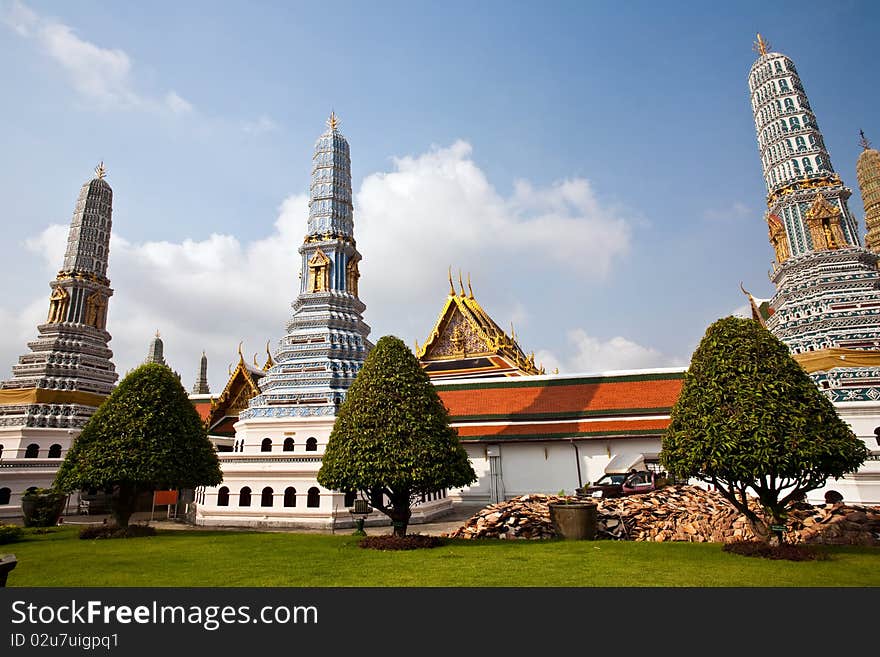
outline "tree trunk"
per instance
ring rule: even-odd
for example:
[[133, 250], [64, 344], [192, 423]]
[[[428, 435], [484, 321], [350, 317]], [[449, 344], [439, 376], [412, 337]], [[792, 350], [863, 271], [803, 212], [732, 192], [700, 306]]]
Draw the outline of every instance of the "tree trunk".
[[408, 525], [411, 515], [411, 510], [409, 504], [409, 495], [396, 497], [392, 501], [392, 506], [390, 516], [393, 526], [393, 536], [405, 537]]
[[122, 528], [127, 528], [138, 496], [138, 489], [136, 485], [131, 483], [126, 482], [118, 485], [111, 496], [111, 508], [112, 514], [117, 525]]

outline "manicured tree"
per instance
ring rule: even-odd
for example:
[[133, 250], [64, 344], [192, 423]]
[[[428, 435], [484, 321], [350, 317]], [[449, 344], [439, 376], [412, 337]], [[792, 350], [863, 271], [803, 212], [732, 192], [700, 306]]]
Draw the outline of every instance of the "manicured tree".
[[84, 488], [113, 489], [111, 504], [114, 517], [119, 526], [127, 527], [139, 493], [161, 489], [192, 488], [204, 485], [218, 485], [222, 479], [218, 458], [207, 436], [206, 429], [177, 377], [167, 366], [153, 363], [142, 365], [129, 373], [87, 422], [59, 469], [55, 482], [56, 487], [68, 492]]
[[[752, 490], [774, 525], [785, 525], [787, 504], [824, 485], [826, 479], [854, 471], [867, 459], [867, 447], [838, 416], [834, 407], [792, 357], [784, 344], [754, 320], [728, 317], [711, 324], [693, 355], [680, 396], [671, 413], [671, 422], [662, 440], [661, 461], [667, 469], [681, 477], [694, 477], [710, 484], [747, 517], [758, 536], [768, 540], [771, 532], [764, 519], [747, 507], [747, 491]], [[777, 531], [780, 543], [783, 539], [782, 532]]]
[[375, 507], [391, 518], [396, 536], [405, 536], [411, 513], [411, 507], [421, 496], [446, 487], [460, 487], [476, 482], [476, 475], [454, 429], [449, 426], [449, 416], [433, 385], [413, 354], [399, 338], [384, 335], [369, 354], [342, 404], [328, 442], [317, 479], [326, 488], [348, 491], [357, 491]]

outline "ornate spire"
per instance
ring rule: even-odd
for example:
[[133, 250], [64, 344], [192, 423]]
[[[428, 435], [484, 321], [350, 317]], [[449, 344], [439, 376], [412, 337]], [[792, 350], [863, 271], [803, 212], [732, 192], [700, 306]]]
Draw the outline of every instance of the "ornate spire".
[[199, 373], [192, 390], [192, 394], [210, 394], [210, 390], [207, 379], [207, 359], [204, 349], [201, 357]]
[[757, 33], [757, 40], [753, 44], [753, 50], [762, 56], [767, 54], [772, 47], [770, 43], [763, 39], [762, 35], [759, 33]]
[[860, 129], [860, 144], [864, 150], [871, 148], [871, 145], [869, 141], [866, 137], [863, 130]]
[[163, 340], [161, 340], [159, 331], [157, 330], [154, 337], [151, 341], [148, 352], [146, 363], [155, 363], [165, 365]]
[[102, 160], [95, 169], [96, 177], [99, 179], [104, 179], [107, 173], [107, 171]]
[[331, 113], [326, 123], [327, 126], [331, 131], [336, 132], [341, 122], [339, 120], [335, 112], [331, 110]]

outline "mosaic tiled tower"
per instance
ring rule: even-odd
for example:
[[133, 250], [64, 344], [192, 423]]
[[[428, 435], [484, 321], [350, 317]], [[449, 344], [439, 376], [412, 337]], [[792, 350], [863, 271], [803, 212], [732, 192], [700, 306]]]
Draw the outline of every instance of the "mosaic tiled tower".
[[[105, 170], [101, 164], [96, 170], [97, 176], [82, 186], [72, 218], [63, 266], [51, 286], [47, 321], [37, 327], [39, 337], [28, 345], [31, 351], [19, 358], [19, 363], [13, 366], [13, 377], [0, 384], [0, 426], [21, 425], [31, 427], [81, 428], [112, 389], [118, 376], [111, 361], [112, 353], [108, 346], [111, 337], [106, 328], [108, 301], [113, 292], [106, 277], [108, 262], [112, 207], [112, 189], [104, 178]], [[8, 403], [16, 397], [21, 397], [21, 403]]]
[[201, 395], [210, 394], [210, 389], [207, 378], [207, 357], [204, 350], [200, 360], [200, 365], [199, 374], [192, 389], [192, 394]]
[[307, 233], [300, 249], [301, 265], [299, 293], [292, 305], [293, 313], [275, 355], [275, 363], [260, 382], [261, 394], [252, 399], [239, 418], [275, 417], [334, 416], [372, 345], [367, 339], [370, 330], [361, 317], [365, 307], [358, 297], [358, 264], [361, 259], [354, 237], [349, 145], [338, 129], [338, 118], [331, 112], [327, 131], [317, 139], [313, 160]]
[[766, 320], [767, 327], [789, 346], [792, 353], [833, 401], [868, 401], [880, 399], [880, 279], [877, 268], [878, 255], [860, 246], [857, 223], [846, 203], [851, 193], [836, 174], [794, 63], [785, 55], [772, 51], [759, 34], [756, 49], [760, 55], [749, 73], [749, 87], [767, 192], [769, 238], [776, 257], [770, 277], [776, 288]]
[[7, 491], [0, 498], [0, 517], [21, 515], [20, 496], [28, 488], [50, 487], [61, 461], [87, 421], [111, 392], [117, 377], [108, 346], [111, 337], [106, 328], [108, 301], [112, 293], [107, 273], [112, 207], [112, 190], [104, 178], [105, 170], [101, 164], [96, 170], [97, 176], [82, 186], [74, 211], [62, 268], [51, 284], [47, 321], [37, 326], [38, 337], [27, 344], [30, 349], [12, 368], [12, 377], [0, 383], [0, 492]]

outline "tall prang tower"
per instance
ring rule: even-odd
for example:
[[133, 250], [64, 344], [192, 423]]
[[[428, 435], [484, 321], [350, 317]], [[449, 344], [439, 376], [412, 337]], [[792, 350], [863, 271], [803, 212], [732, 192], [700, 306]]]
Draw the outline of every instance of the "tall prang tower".
[[37, 326], [38, 337], [27, 345], [30, 349], [12, 368], [12, 378], [0, 382], [0, 438], [2, 450], [4, 486], [11, 487], [15, 497], [29, 486], [48, 487], [61, 460], [82, 427], [111, 392], [118, 377], [108, 345], [111, 337], [106, 329], [108, 302], [113, 293], [107, 273], [112, 217], [112, 189], [105, 179], [106, 171], [102, 162], [96, 169], [96, 176], [82, 185], [70, 225], [67, 245], [62, 267], [51, 284], [46, 321]]
[[773, 51], [759, 33], [755, 47], [759, 57], [752, 65], [748, 80], [767, 195], [768, 236], [776, 257], [769, 277], [777, 288], [762, 318], [768, 329], [789, 346], [791, 352], [833, 402], [880, 400], [880, 274], [877, 267], [880, 256], [861, 246], [857, 222], [846, 203], [852, 194], [832, 167], [831, 159], [795, 65], [789, 57]]

